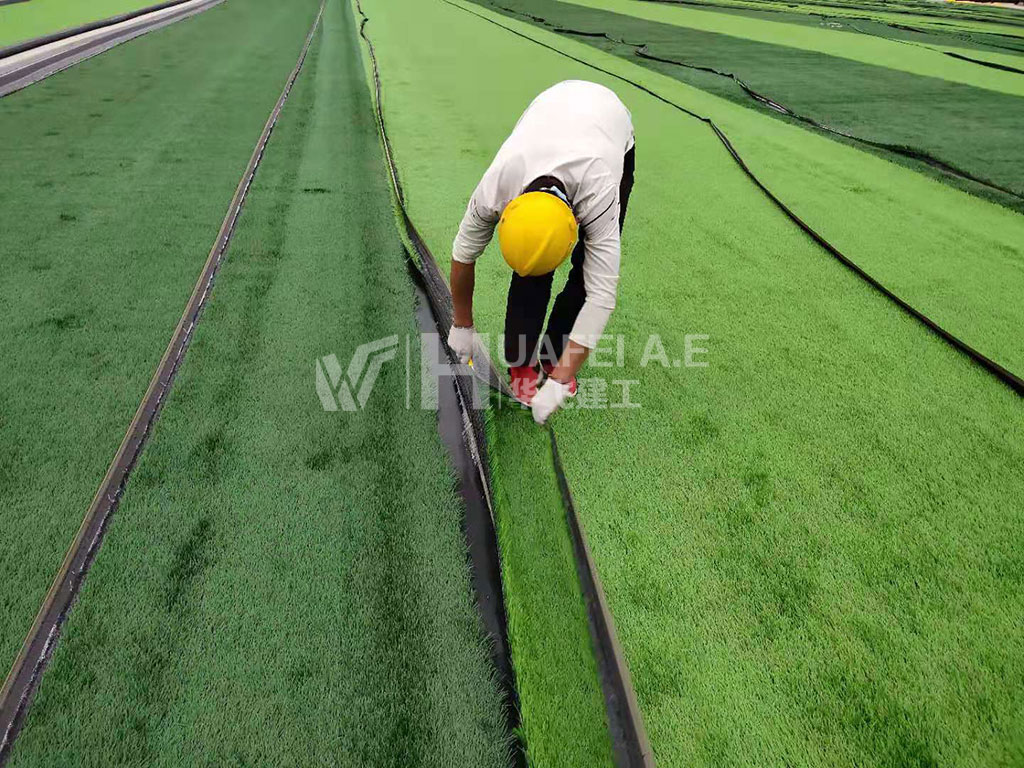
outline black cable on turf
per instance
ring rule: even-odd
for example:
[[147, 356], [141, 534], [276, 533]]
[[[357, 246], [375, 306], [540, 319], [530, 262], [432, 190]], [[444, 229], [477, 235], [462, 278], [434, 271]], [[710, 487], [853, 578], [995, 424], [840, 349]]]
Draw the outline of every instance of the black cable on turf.
[[894, 293], [860, 267], [798, 216], [759, 179], [747, 165], [727, 136], [710, 117], [703, 116], [665, 97], [643, 84], [554, 47], [451, 0], [440, 0], [450, 5], [564, 57], [633, 86], [663, 103], [709, 126], [743, 172], [774, 205], [827, 252], [872, 287], [945, 341], [980, 365], [1019, 395], [1024, 397], [1024, 381], [1019, 377], [954, 335]]

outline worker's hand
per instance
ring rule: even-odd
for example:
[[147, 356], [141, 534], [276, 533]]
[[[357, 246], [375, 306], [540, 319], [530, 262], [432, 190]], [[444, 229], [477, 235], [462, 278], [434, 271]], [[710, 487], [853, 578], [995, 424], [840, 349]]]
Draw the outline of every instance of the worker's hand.
[[530, 405], [535, 423], [544, 424], [549, 417], [559, 408], [570, 395], [571, 385], [564, 384], [549, 377], [545, 381], [533, 398]]
[[453, 324], [448, 336], [448, 345], [457, 356], [462, 364], [468, 364], [473, 354], [476, 332], [472, 326], [466, 327], [458, 327]]

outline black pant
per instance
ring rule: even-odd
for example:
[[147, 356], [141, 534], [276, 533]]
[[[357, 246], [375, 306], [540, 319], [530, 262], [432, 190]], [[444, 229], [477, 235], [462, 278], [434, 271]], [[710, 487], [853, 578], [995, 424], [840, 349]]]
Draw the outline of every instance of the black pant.
[[[585, 233], [581, 227], [578, 241], [571, 255], [571, 268], [565, 286], [555, 299], [543, 341], [538, 352], [538, 346], [552, 288], [554, 274], [522, 277], [513, 272], [508, 294], [505, 327], [505, 358], [510, 366], [532, 365], [538, 362], [556, 364], [563, 351], [576, 319], [583, 306], [586, 296], [583, 275], [585, 256]], [[619, 193], [619, 227], [621, 232], [634, 179], [635, 147], [625, 153]]]

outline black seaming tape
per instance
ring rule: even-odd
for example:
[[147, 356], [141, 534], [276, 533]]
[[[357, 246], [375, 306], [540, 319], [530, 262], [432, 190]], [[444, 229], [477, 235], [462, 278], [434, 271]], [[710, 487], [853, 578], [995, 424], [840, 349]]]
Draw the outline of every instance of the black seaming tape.
[[[622, 768], [652, 768], [654, 762], [625, 660], [618, 643], [597, 572], [582, 530], [558, 450], [554, 431], [548, 426], [553, 465], [573, 543], [577, 571], [588, 615], [588, 622], [609, 722], [609, 731], [616, 764]], [[423, 289], [443, 339], [452, 322], [452, 308], [450, 291], [434, 257], [416, 229], [408, 213], [384, 120], [381, 97], [381, 84], [375, 49], [365, 29], [369, 19], [357, 0], [356, 7], [360, 15], [360, 33], [366, 43], [371, 62], [376, 116], [393, 189], [406, 233], [419, 257], [419, 265], [407, 254], [413, 279]], [[487, 548], [500, 557], [494, 526], [494, 512], [482, 412], [472, 407], [472, 382], [470, 376], [455, 376], [456, 387], [467, 428], [464, 434], [479, 475], [490, 519], [484, 527], [488, 534]], [[513, 399], [510, 389], [488, 359], [474, 365], [474, 376], [488, 385], [500, 397]], [[513, 676], [509, 675], [505, 682], [509, 700], [519, 705]], [[516, 760], [525, 765], [524, 745], [518, 744]], [[496, 662], [499, 670], [512, 669], [510, 659]], [[444, 346], [452, 364], [458, 360], [444, 342]], [[516, 705], [515, 721], [509, 722], [513, 731], [518, 724], [518, 709]], [[503, 638], [503, 648], [508, 649], [507, 636]], [[503, 615], [499, 625], [508, 626]], [[500, 578], [494, 589], [501, 590]], [[500, 562], [494, 570], [500, 575]], [[504, 598], [499, 604], [504, 612]]]
[[173, 335], [123, 440], [91, 504], [76, 536], [0, 691], [0, 766], [9, 759], [14, 742], [25, 720], [32, 698], [56, 645], [65, 622], [101, 544], [111, 517], [115, 513], [131, 473], [167, 398], [200, 319], [229, 245], [246, 198], [272, 132], [302, 67], [323, 13], [326, 0], [322, 1], [297, 61], [264, 127], [234, 194], [211, 251]]
[[901, 298], [868, 273], [833, 245], [795, 213], [763, 183], [749, 167], [726, 135], [710, 117], [701, 115], [663, 96], [645, 85], [556, 48], [451, 0], [440, 0], [450, 5], [564, 57], [626, 83], [683, 113], [708, 125], [742, 171], [769, 200], [813, 240], [832, 256], [906, 313], [989, 372], [1019, 395], [1024, 397], [1024, 380], [945, 329], [936, 322]]
[[1020, 69], [1014, 67], [980, 59], [976, 59], [950, 51], [941, 51], [946, 55], [961, 60], [974, 63], [986, 67], [1008, 72], [1020, 74], [1024, 74], [1024, 70]]
[[[444, 392], [439, 392], [440, 420], [461, 419], [461, 438], [466, 450], [466, 457], [454, 452], [451, 456], [457, 465], [470, 461], [475, 471], [467, 474], [464, 466], [457, 466], [466, 511], [464, 530], [471, 566], [471, 578], [483, 624], [491, 638], [491, 655], [505, 699], [508, 732], [513, 738], [511, 755], [517, 768], [524, 768], [527, 764], [524, 745], [517, 736], [521, 726], [520, 710], [507, 632], [507, 617], [503, 588], [483, 412], [474, 406], [474, 377], [460, 373], [452, 377], [457, 415], [452, 413]], [[381, 101], [381, 86], [375, 48], [365, 29], [369, 19], [357, 0], [356, 7], [360, 17], [359, 32], [366, 44], [372, 67], [375, 115], [393, 191], [407, 236], [419, 258], [418, 262], [405, 250], [407, 266], [417, 292], [426, 300], [442, 347], [453, 369], [459, 361], [447, 344], [447, 335], [453, 320], [451, 294], [437, 263], [408, 215], [404, 195], [385, 125]], [[485, 370], [483, 382], [503, 396], [511, 396], [509, 390], [488, 359], [474, 366]], [[444, 438], [448, 425], [443, 422], [439, 425]]]

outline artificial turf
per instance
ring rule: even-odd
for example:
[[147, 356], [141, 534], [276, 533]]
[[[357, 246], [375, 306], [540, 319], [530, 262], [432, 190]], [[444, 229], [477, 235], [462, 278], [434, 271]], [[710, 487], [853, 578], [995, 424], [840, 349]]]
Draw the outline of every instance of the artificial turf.
[[[623, 368], [588, 368], [583, 377], [606, 380], [608, 404], [622, 401], [620, 380], [628, 380], [635, 408], [574, 408], [554, 418], [569, 478], [615, 618], [659, 765], [1012, 765], [1024, 759], [1018, 692], [1024, 683], [1020, 537], [1024, 530], [1024, 456], [1017, 436], [1024, 424], [1019, 398], [911, 319], [834, 261], [778, 212], [745, 178], [706, 126], [622, 83], [557, 55], [443, 2], [400, 4], [400, 24], [422, 30], [410, 41], [376, 0], [365, 2], [380, 56], [389, 129], [414, 219], [436, 254], [445, 254], [472, 188], [523, 108], [542, 87], [576, 76], [613, 86], [632, 110], [637, 134], [637, 180], [626, 225], [620, 300], [608, 331], [626, 337]], [[532, 557], [542, 569], [555, 547], [530, 538], [538, 526], [558, 525], [542, 504], [553, 482], [540, 441], [521, 413], [503, 412], [494, 423], [491, 456], [496, 478], [516, 477], [515, 491], [499, 497], [502, 546], [528, 574]], [[627, 72], [691, 107], [712, 107], [744, 149], [792, 143], [811, 160], [784, 177], [768, 162], [770, 176], [796, 191], [802, 169], [811, 194], [823, 139], [803, 142], [791, 126], [757, 144], [754, 133], [772, 133], [769, 119], [736, 108], [574, 41], [469, 6], [475, 11], [609, 69]], [[495, 335], [500, 330], [508, 273], [493, 247], [477, 265], [477, 325]], [[511, 634], [518, 677], [585, 680], [588, 665], [538, 647], [525, 650]], [[837, 146], [846, 175], [881, 173], [932, 196], [935, 185], [865, 154]], [[565, 615], [537, 601], [506, 561], [509, 600], [521, 600], [523, 620], [564, 626]], [[554, 754], [594, 723], [567, 709], [560, 738], [534, 733], [527, 748]], [[706, 334], [705, 368], [673, 367], [685, 354], [687, 334]], [[950, 211], [931, 200], [915, 226], [947, 228]], [[658, 334], [669, 364], [641, 363], [651, 333]], [[937, 188], [984, 217], [997, 208], [950, 189]], [[882, 211], [901, 202], [870, 186], [859, 193]], [[536, 686], [532, 706], [563, 701], [560, 688]], [[921, 268], [927, 252], [900, 253]], [[547, 589], [566, 590], [565, 580], [550, 579]], [[601, 405], [597, 386], [587, 404]]]
[[119, 15], [157, 4], [158, 0], [92, 0], [85, 2], [78, 0], [32, 0], [28, 2], [19, 2], [8, 5], [0, 5], [0, 47], [42, 36], [51, 33]]
[[[936, 184], [905, 169], [777, 120], [752, 114], [752, 110], [671, 82], [662, 73], [615, 62], [610, 67], [665, 94], [679, 93], [689, 107], [714, 119], [726, 131], [754, 171], [796, 212], [861, 266], [922, 312], [1020, 376], [1024, 368], [1024, 349], [1017, 330], [1024, 321], [1017, 285], [1020, 259], [1024, 259], [1024, 220], [1020, 215]], [[1018, 147], [1010, 147], [1015, 156], [1022, 157]]]
[[[608, 766], [613, 765], [602, 694], [599, 684], [562, 501], [553, 473], [547, 438], [520, 408], [505, 406], [488, 412], [488, 430], [503, 576], [510, 643], [521, 713], [521, 736], [530, 766]], [[460, 16], [443, 13], [436, 5], [403, 2], [400, 6], [363, 0], [362, 5], [370, 20], [365, 29], [377, 48], [383, 92], [382, 103], [399, 170], [416, 225], [424, 227], [434, 255], [443, 262], [448, 250], [452, 221], [422, 215], [428, 205], [454, 210], [469, 195], [461, 184], [488, 163], [494, 148], [486, 138], [515, 123], [520, 99], [531, 86], [502, 78], [487, 82], [488, 88], [508, 96], [488, 108], [460, 117], [473, 99], [473, 89], [482, 85], [459, 65], [461, 34], [452, 45], [437, 46], [435, 32], [451, 22], [460, 33]], [[448, 165], [432, 190], [422, 182], [438, 172], [441, 157]], [[408, 37], [409, 26], [431, 33]]]
[[568, 0], [565, 4], [619, 13], [650, 21], [823, 54], [927, 77], [934, 77], [974, 87], [1016, 95], [1024, 94], [1024, 84], [1019, 76], [1006, 72], [995, 72], [971, 63], [953, 59], [931, 49], [902, 45], [890, 40], [845, 30], [775, 22], [727, 13], [714, 8], [696, 8], [688, 5], [632, 0]]
[[[259, 133], [297, 57], [319, 4], [313, 0], [283, 6], [270, 0], [230, 2], [119, 47], [0, 100], [0, 149], [2, 226], [0, 230], [0, 301], [7, 321], [0, 342], [5, 386], [0, 391], [0, 502], [5, 510], [0, 549], [0, 666], [7, 670], [24, 638], [143, 395], [197, 279]], [[224, 39], [249, 40], [250, 46], [224, 46]]]
[[[1024, 54], [1024, 38], [1019, 39], [993, 33], [963, 31], [957, 27], [920, 29], [902, 24], [889, 23], [866, 16], [830, 15], [830, 8], [795, 8], [794, 4], [762, 3], [747, 4], [705, 3], [694, 0], [687, 0], [677, 4], [700, 8], [717, 13], [742, 16], [770, 23], [793, 24], [825, 29], [859, 32], [883, 37], [892, 40], [937, 46], [993, 52], [1018, 51]], [[658, 0], [670, 5], [674, 4], [674, 0]]]
[[[1024, 212], [1024, 161], [1016, 128], [1024, 122], [1024, 77], [1018, 94], [1003, 93], [803, 49], [767, 43], [665, 23], [552, 0], [529, 0], [507, 11], [502, 0], [480, 0], [481, 4], [521, 18], [541, 17], [549, 29], [579, 31], [579, 39], [715, 94], [783, 118], [777, 110], [756, 101], [730, 77], [694, 67], [732, 74], [756, 91], [796, 113], [852, 136], [925, 154], [1013, 194], [963, 180], [964, 187]], [[890, 152], [884, 154], [923, 170], [931, 170], [930, 164]], [[836, 49], [849, 40], [849, 34], [832, 33]], [[678, 64], [637, 57], [639, 47], [643, 53]], [[960, 178], [936, 171], [939, 179], [961, 182]], [[1012, 74], [993, 70], [996, 75]]]
[[1022, 22], [1016, 11], [995, 6], [953, 2], [937, 3], [926, 0], [919, 3], [882, 1], [878, 3], [820, 2], [780, 3], [775, 0], [649, 0], [656, 2], [667, 2], [700, 6], [746, 10], [795, 12], [831, 18], [870, 19], [904, 27], [910, 25], [935, 31], [961, 30], [984, 31], [988, 34], [1012, 35], [1021, 33]]
[[[81, 594], [13, 754], [11, 768], [41, 765], [216, 765], [505, 766], [508, 747], [501, 702], [470, 595], [460, 506], [432, 411], [406, 407], [407, 373], [418, 388], [419, 352], [412, 291], [395, 225], [351, 13], [342, 0], [329, 0], [320, 33], [271, 139], [223, 268], [182, 370]], [[325, 413], [313, 382], [316, 359], [335, 352], [344, 368], [359, 344], [398, 335], [398, 357], [385, 363], [363, 409]]]

